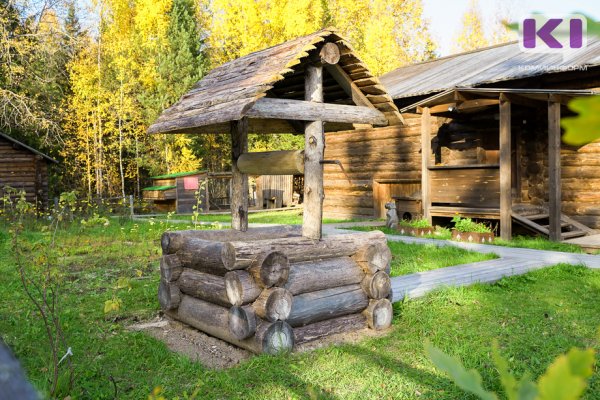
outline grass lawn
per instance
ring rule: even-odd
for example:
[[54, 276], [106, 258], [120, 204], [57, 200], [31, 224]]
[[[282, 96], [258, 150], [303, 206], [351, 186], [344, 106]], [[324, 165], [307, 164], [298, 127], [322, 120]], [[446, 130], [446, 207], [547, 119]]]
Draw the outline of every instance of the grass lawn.
[[[252, 212], [248, 214], [250, 223], [277, 224], [297, 225], [302, 224], [302, 208], [283, 211], [268, 211]], [[230, 223], [232, 217], [228, 214], [201, 214], [199, 217], [199, 221], [204, 222], [215, 222]], [[180, 221], [192, 221], [192, 215], [179, 215], [175, 214], [170, 217], [170, 219]], [[358, 220], [345, 220], [324, 218], [323, 223], [355, 222]], [[163, 220], [167, 218], [166, 214], [154, 218], [158, 220]]]
[[[122, 399], [146, 399], [154, 387], [161, 386], [167, 399], [197, 390], [198, 398], [214, 399], [227, 398], [274, 399], [301, 398], [349, 399], [470, 399], [433, 367], [424, 354], [423, 342], [427, 337], [438, 347], [461, 358], [469, 368], [478, 368], [488, 389], [499, 389], [499, 384], [489, 354], [492, 340], [497, 338], [515, 373], [529, 372], [538, 377], [553, 358], [574, 346], [598, 348], [598, 328], [600, 324], [600, 272], [577, 267], [559, 266], [504, 280], [494, 285], [437, 291], [422, 299], [396, 304], [392, 330], [385, 337], [365, 339], [358, 344], [333, 346], [302, 354], [255, 357], [234, 368], [223, 371], [209, 370], [167, 349], [165, 345], [143, 333], [127, 331], [123, 326], [155, 317], [158, 313], [156, 295], [158, 280], [159, 237], [164, 228], [163, 224], [120, 222], [114, 219], [108, 227], [83, 227], [78, 224], [57, 232], [58, 264], [63, 277], [58, 306], [68, 344], [73, 349], [76, 374], [72, 399], [112, 399], [116, 396]], [[0, 335], [20, 359], [34, 385], [47, 391], [49, 351], [42, 323], [24, 293], [16, 270], [9, 230], [5, 226], [0, 233]], [[393, 274], [399, 274], [469, 261], [469, 253], [445, 253], [446, 249], [393, 243], [391, 247], [394, 255]], [[39, 257], [51, 233], [34, 230], [23, 234], [24, 241], [35, 246], [24, 257], [34, 264], [44, 260]], [[587, 399], [600, 398], [600, 379], [594, 375]], [[104, 314], [106, 300], [121, 299], [120, 310]]]

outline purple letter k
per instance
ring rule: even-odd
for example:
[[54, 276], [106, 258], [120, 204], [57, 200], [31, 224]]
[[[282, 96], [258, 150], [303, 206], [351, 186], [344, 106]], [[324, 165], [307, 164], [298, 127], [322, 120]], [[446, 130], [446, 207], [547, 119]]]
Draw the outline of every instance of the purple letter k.
[[562, 48], [561, 43], [552, 36], [552, 32], [557, 26], [561, 24], [562, 19], [549, 19], [536, 33], [536, 23], [535, 19], [530, 18], [523, 20], [523, 46], [526, 48], [535, 48], [536, 44], [536, 34], [550, 48]]

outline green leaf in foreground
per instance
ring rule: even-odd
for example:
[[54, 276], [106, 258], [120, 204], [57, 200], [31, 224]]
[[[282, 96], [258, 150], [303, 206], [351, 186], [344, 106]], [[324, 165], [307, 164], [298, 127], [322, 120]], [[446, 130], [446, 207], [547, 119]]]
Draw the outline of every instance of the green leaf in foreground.
[[569, 102], [569, 108], [580, 115], [572, 117], [566, 117], [561, 120], [561, 124], [565, 131], [563, 137], [563, 141], [568, 144], [576, 146], [584, 145], [600, 138], [600, 96], [578, 97]]
[[584, 350], [573, 348], [565, 355], [561, 355], [550, 365], [545, 373], [538, 381], [539, 395], [538, 400], [578, 400], [585, 390], [587, 384], [587, 380], [592, 374], [592, 370], [594, 362], [594, 353], [592, 349]]
[[445, 354], [439, 349], [434, 346], [427, 340], [425, 343], [425, 350], [428, 356], [436, 367], [444, 372], [463, 390], [474, 394], [483, 400], [497, 400], [497, 396], [493, 393], [485, 390], [482, 385], [482, 379], [479, 373], [475, 370], [466, 370], [458, 359]]

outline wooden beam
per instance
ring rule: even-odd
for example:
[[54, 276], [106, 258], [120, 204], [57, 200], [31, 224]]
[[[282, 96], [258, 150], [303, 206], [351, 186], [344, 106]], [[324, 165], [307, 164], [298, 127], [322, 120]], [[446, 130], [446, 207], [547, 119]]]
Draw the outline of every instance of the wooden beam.
[[561, 141], [560, 118], [560, 109], [561, 105], [560, 100], [550, 97], [548, 104], [548, 162], [549, 184], [549, 238], [553, 241], [559, 241], [562, 239], [561, 234], [561, 162], [560, 157]]
[[499, 124], [500, 148], [500, 218], [500, 232], [502, 240], [511, 240], [512, 236], [512, 192], [511, 181], [512, 173], [511, 169], [512, 165], [511, 158], [511, 103], [507, 98], [501, 95], [500, 98], [500, 120]]
[[336, 64], [337, 65], [325, 65], [325, 67], [328, 72], [352, 100], [356, 105], [361, 106], [367, 107], [375, 109], [375, 107], [369, 100], [366, 96], [340, 66]]
[[[322, 221], [324, 192], [323, 181], [323, 166], [322, 161], [324, 157], [325, 140], [323, 120], [314, 120], [305, 124], [304, 185], [304, 198], [302, 236], [309, 238], [319, 240], [322, 235]], [[314, 65], [307, 65], [305, 71], [305, 98], [307, 102], [316, 103], [312, 105], [317, 109], [322, 106], [323, 96], [323, 67]]]
[[240, 155], [247, 152], [248, 148], [248, 119], [244, 117], [240, 121], [231, 121], [232, 159], [232, 178], [231, 183], [232, 187], [231, 210], [232, 221], [230, 226], [234, 229], [241, 231], [247, 231], [248, 227], [248, 176], [238, 169], [237, 162]]
[[304, 175], [304, 151], [300, 150], [285, 150], [283, 151], [255, 152], [242, 154], [238, 160], [238, 169], [243, 173], [250, 175]]
[[495, 99], [476, 99], [472, 100], [467, 100], [448, 103], [438, 105], [430, 107], [430, 113], [432, 114], [449, 112], [451, 108], [459, 112], [482, 108], [499, 104], [499, 100]]
[[265, 97], [256, 101], [255, 105], [245, 114], [249, 117], [254, 118], [267, 118], [291, 120], [333, 122], [366, 124], [383, 125], [387, 125], [387, 118], [380, 111], [368, 107], [343, 105], [324, 103], [318, 103], [307, 101], [286, 99], [270, 98]]
[[421, 120], [421, 157], [422, 161], [421, 170], [421, 183], [423, 215], [429, 222], [431, 224], [432, 220], [430, 212], [431, 202], [430, 173], [429, 169], [431, 153], [431, 122], [430, 111], [428, 107], [424, 107], [422, 111]]

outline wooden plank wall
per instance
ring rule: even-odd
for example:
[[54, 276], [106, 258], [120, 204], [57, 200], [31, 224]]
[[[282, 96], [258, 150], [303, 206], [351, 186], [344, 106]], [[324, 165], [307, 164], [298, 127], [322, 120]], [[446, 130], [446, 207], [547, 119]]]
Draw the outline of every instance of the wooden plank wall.
[[44, 158], [25, 149], [20, 149], [13, 147], [13, 143], [0, 137], [0, 194], [4, 186], [9, 186], [26, 191], [26, 199], [31, 202], [36, 202], [41, 203], [45, 207], [48, 203], [48, 169], [47, 162]]
[[[198, 201], [195, 194], [196, 190], [184, 190], [184, 177], [176, 178], [176, 212], [179, 214], [184, 213], [191, 213], [195, 211], [193, 207], [196, 206]], [[197, 176], [199, 183], [200, 207], [202, 212], [206, 206], [206, 198], [205, 194], [206, 192], [202, 186], [202, 182], [206, 180], [206, 175]]]
[[480, 168], [475, 169], [443, 169], [431, 171], [431, 203], [444, 203], [455, 204], [467, 207], [498, 208], [500, 204], [500, 177], [498, 168]]
[[[343, 170], [336, 164], [326, 164], [324, 170], [324, 184], [325, 190], [324, 215], [329, 218], [373, 218], [375, 214], [375, 200], [373, 194], [373, 181], [397, 180], [420, 181], [421, 173], [420, 137], [421, 133], [420, 116], [415, 114], [403, 114], [407, 124], [378, 128], [326, 133], [325, 160], [340, 160]], [[437, 132], [437, 121], [432, 120], [432, 130]]]
[[274, 198], [276, 199], [275, 204], [271, 204], [271, 208], [278, 207], [284, 207], [292, 205], [293, 195], [293, 175], [264, 175], [256, 178], [256, 203], [259, 208], [269, 208], [269, 200]]

